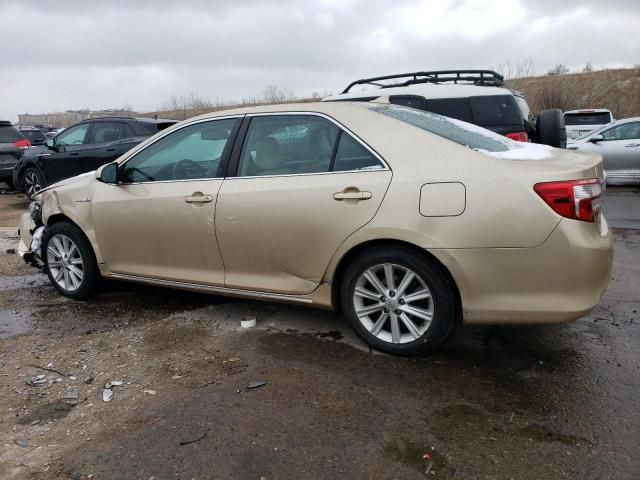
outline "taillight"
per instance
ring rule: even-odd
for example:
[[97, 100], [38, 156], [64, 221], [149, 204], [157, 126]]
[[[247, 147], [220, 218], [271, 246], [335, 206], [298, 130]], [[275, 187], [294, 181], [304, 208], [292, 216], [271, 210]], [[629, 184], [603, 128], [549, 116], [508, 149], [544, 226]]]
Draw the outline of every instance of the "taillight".
[[528, 136], [526, 132], [522, 131], [523, 132], [509, 133], [505, 135], [506, 137], [516, 141], [527, 142], [528, 142]]
[[26, 149], [30, 147], [32, 145], [31, 144], [28, 139], [24, 138], [24, 139], [17, 140], [15, 143], [14, 141], [14, 145], [22, 149]]
[[562, 216], [568, 218], [588, 222], [594, 222], [595, 217], [594, 212], [594, 205], [602, 194], [602, 186], [598, 179], [589, 179], [587, 180], [578, 180], [551, 182], [537, 183], [534, 187], [535, 192], [557, 213]]

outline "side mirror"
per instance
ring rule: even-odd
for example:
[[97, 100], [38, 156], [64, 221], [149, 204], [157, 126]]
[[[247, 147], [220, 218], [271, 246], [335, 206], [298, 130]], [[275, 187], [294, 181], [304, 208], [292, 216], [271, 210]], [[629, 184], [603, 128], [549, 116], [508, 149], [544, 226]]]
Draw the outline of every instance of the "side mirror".
[[116, 185], [118, 182], [118, 164], [115, 162], [101, 166], [96, 172], [96, 179], [104, 183]]
[[46, 145], [49, 149], [53, 149], [54, 145], [55, 147], [55, 143], [54, 139], [50, 138], [45, 141]]
[[591, 137], [588, 141], [592, 143], [597, 143], [603, 141], [604, 139], [602, 135], [598, 134]]

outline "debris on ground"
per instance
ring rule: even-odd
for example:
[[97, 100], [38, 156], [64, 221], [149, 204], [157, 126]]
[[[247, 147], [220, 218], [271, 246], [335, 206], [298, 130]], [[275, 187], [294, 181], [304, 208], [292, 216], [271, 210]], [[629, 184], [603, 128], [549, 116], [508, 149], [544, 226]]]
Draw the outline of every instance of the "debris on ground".
[[157, 392], [154, 390], [146, 389], [148, 390], [143, 390], [143, 393], [146, 394], [152, 395], [156, 395]]
[[74, 388], [67, 390], [64, 396], [63, 395], [63, 399], [68, 400], [77, 400], [79, 397], [79, 393], [78, 389]]
[[113, 394], [113, 390], [112, 392], [111, 388], [106, 388], [106, 384], [105, 387], [103, 390], [103, 400], [104, 402], [108, 402], [111, 401]]
[[27, 440], [23, 438], [16, 438], [15, 440], [14, 438], [14, 443], [20, 447], [24, 448], [28, 448], [29, 444]]
[[33, 387], [37, 387], [46, 386], [47, 382], [46, 376], [41, 374], [33, 377], [28, 380], [26, 380], [26, 384]]
[[242, 319], [240, 323], [242, 328], [248, 329], [256, 326], [256, 318], [254, 317], [246, 317]]
[[190, 437], [181, 439], [179, 443], [181, 445], [186, 445], [188, 444], [197, 442], [203, 439], [207, 436], [207, 432], [206, 431], [201, 434], [195, 437]]
[[262, 381], [252, 381], [246, 387], [248, 390], [258, 388], [263, 386], [266, 385], [266, 382]]

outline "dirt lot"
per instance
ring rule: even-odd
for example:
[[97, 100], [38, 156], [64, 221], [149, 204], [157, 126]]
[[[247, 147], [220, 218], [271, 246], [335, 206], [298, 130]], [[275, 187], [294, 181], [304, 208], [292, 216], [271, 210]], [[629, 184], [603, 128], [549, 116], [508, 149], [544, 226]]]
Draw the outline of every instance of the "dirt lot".
[[[17, 217], [28, 203], [16, 194], [2, 194], [0, 204], [0, 478], [189, 479], [193, 478], [284, 479], [314, 478], [435, 479], [627, 479], [640, 477], [640, 410], [640, 225], [631, 221], [616, 231], [615, 276], [606, 297], [592, 314], [572, 324], [542, 327], [467, 327], [437, 355], [414, 359], [397, 358], [370, 352], [333, 313], [274, 304], [250, 302], [121, 284], [105, 284], [100, 295], [88, 302], [74, 302], [59, 296], [38, 271], [24, 265], [17, 255], [5, 252], [15, 246]], [[640, 206], [638, 192], [611, 193], [624, 208], [636, 215]], [[257, 328], [240, 330], [239, 321], [250, 314], [258, 318]], [[112, 401], [102, 401], [105, 382], [123, 382], [112, 388]], [[27, 381], [44, 374], [44, 386], [29, 386]], [[250, 390], [251, 382], [267, 382]]]

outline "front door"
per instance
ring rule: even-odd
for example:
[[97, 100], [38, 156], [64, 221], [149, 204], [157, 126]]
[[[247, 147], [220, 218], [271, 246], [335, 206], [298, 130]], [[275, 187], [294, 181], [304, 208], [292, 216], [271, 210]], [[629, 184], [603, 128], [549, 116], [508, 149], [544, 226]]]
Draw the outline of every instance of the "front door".
[[119, 185], [98, 183], [93, 200], [93, 216], [97, 243], [106, 265], [113, 273], [199, 284], [224, 285], [224, 268], [215, 236], [214, 219], [218, 192], [222, 183], [222, 174], [239, 120], [234, 118], [198, 122], [175, 130], [146, 147], [119, 166]]
[[44, 161], [40, 162], [43, 167], [46, 183], [50, 185], [61, 180], [74, 176], [80, 173], [79, 168], [79, 163], [81, 152], [89, 147], [86, 142], [90, 123], [82, 123], [64, 131], [55, 138], [55, 146], [38, 156], [45, 157]]
[[589, 143], [584, 145], [583, 149], [601, 154], [603, 158], [603, 166], [607, 175], [613, 178], [639, 177], [640, 173], [640, 121], [621, 123], [620, 124], [601, 132], [603, 140], [596, 143]]
[[318, 286], [335, 252], [344, 240], [372, 219], [384, 196], [391, 178], [391, 172], [374, 153], [348, 133], [322, 116], [306, 114], [287, 115], [273, 114], [252, 116], [240, 153], [236, 160], [235, 175], [225, 179], [219, 193], [216, 214], [216, 232], [226, 270], [225, 286], [233, 288], [294, 294], [310, 293]]

